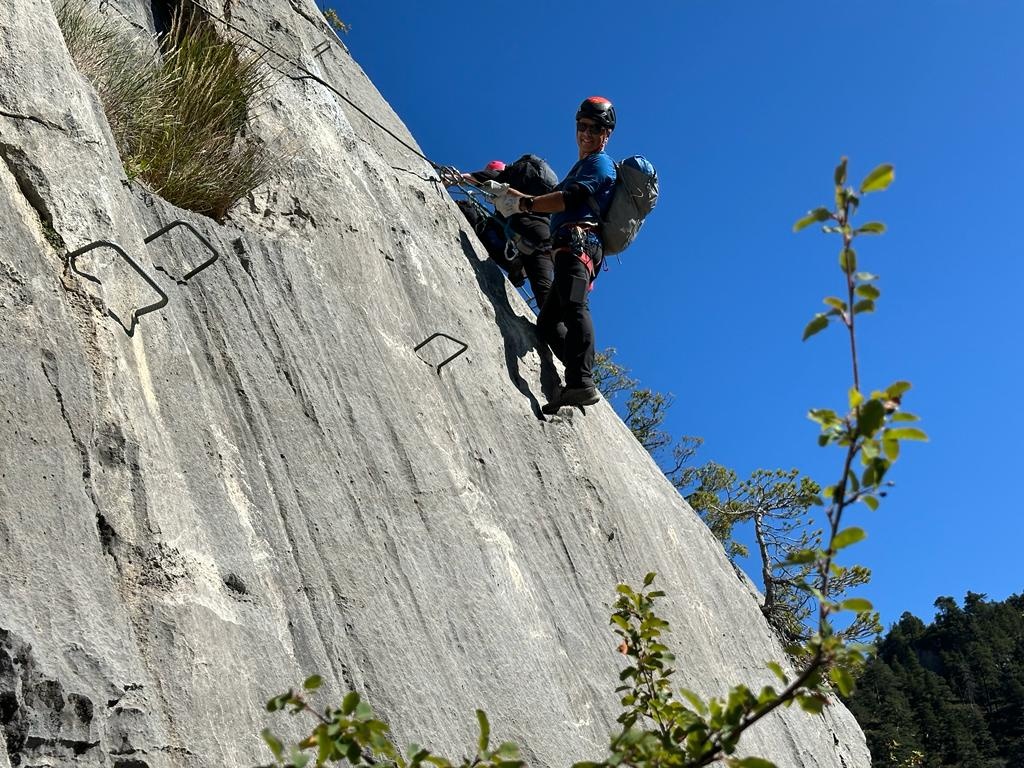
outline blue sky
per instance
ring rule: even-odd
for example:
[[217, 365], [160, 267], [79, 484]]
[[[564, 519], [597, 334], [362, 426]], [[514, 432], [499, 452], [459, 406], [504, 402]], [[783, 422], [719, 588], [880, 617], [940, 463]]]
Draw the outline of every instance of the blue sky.
[[620, 124], [608, 148], [613, 155], [645, 154], [659, 168], [662, 196], [637, 242], [598, 282], [592, 301], [599, 348], [611, 346], [644, 386], [676, 394], [667, 428], [706, 439], [699, 459], [713, 459], [746, 474], [758, 467], [798, 467], [826, 485], [838, 479], [840, 454], [817, 447], [808, 407], [842, 407], [850, 380], [846, 341], [837, 327], [801, 344], [800, 332], [826, 296], [842, 291], [837, 241], [812, 229], [793, 235], [791, 226], [807, 209], [830, 202], [832, 168], [848, 154], [855, 182], [882, 161], [896, 165], [896, 181], [887, 192], [865, 198], [861, 220], [884, 220], [890, 232], [859, 243], [861, 267], [881, 275], [879, 307], [860, 326], [862, 384], [866, 390], [906, 378], [915, 384], [903, 405], [922, 416], [932, 442], [907, 446], [891, 477], [898, 483], [877, 513], [858, 510], [848, 518], [870, 534], [850, 554], [875, 572], [868, 595], [889, 625], [906, 609], [929, 620], [936, 596], [982, 592], [997, 600], [1024, 589], [1018, 555], [1024, 528], [1016, 483], [1024, 478], [1022, 392], [1024, 255], [1019, 230], [1024, 185], [1023, 4], [1012, 0], [928, 0], [766, 3], [695, 0], [672, 2], [502, 3], [355, 3], [337, 10], [352, 27], [344, 42], [432, 159], [470, 171], [491, 160], [535, 151], [563, 175], [575, 160], [573, 113], [583, 97], [599, 93], [615, 101]]

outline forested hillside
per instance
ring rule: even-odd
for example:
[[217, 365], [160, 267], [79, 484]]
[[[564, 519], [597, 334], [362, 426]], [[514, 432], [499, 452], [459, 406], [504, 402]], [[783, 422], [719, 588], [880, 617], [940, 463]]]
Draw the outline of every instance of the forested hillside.
[[879, 643], [878, 656], [870, 661], [853, 697], [847, 702], [866, 733], [875, 768], [906, 766], [976, 768], [1019, 768], [1024, 765], [1024, 594], [1014, 595], [1001, 602], [988, 601], [983, 594], [967, 592], [962, 609], [951, 596], [937, 598], [938, 614], [928, 626], [907, 612]]

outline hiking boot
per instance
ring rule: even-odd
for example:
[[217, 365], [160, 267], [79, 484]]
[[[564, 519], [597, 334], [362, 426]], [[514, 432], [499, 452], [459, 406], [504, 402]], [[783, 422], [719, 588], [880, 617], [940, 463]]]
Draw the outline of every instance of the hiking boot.
[[584, 406], [596, 404], [600, 399], [600, 395], [595, 387], [591, 386], [590, 387], [568, 388], [563, 390], [558, 401], [564, 406]]
[[556, 398], [542, 407], [542, 413], [549, 415], [553, 414], [563, 407], [594, 405], [601, 399], [596, 387], [587, 387], [569, 388], [563, 389]]

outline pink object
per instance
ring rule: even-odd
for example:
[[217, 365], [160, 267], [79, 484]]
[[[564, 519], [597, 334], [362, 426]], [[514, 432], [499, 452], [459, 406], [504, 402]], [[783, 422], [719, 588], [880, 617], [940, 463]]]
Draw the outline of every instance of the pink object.
[[484, 170], [491, 171], [503, 171], [506, 167], [504, 162], [499, 160], [492, 160], [486, 165]]

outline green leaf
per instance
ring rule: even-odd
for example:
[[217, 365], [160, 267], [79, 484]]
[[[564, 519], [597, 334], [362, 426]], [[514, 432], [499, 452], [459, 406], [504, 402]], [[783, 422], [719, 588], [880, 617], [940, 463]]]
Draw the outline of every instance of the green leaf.
[[884, 223], [880, 222], [869, 222], [862, 225], [856, 230], [856, 234], [881, 234], [886, 231], [886, 227]]
[[867, 272], [856, 272], [856, 280], [863, 282], [871, 282], [877, 280], [878, 276], [874, 274]]
[[907, 412], [897, 412], [892, 415], [892, 422], [915, 422], [920, 420], [920, 417], [914, 414]]
[[879, 399], [871, 399], [862, 405], [859, 414], [857, 425], [858, 434], [867, 437], [872, 436], [883, 424], [885, 417], [885, 410], [884, 405]]
[[358, 764], [361, 761], [362, 753], [359, 742], [353, 741], [348, 744], [346, 752], [346, 759], [354, 765]]
[[480, 732], [478, 742], [478, 747], [481, 754], [485, 753], [488, 749], [490, 733], [490, 726], [487, 716], [483, 710], [477, 709], [476, 714], [478, 720]]
[[311, 758], [311, 756], [300, 751], [297, 747], [293, 747], [290, 754], [289, 758], [292, 768], [305, 768]]
[[899, 441], [896, 439], [892, 439], [887, 436], [888, 432], [884, 434], [887, 435], [882, 439], [883, 450], [887, 458], [891, 461], [896, 461], [899, 455], [900, 447]]
[[792, 551], [786, 559], [786, 563], [799, 565], [800, 564], [806, 564], [814, 562], [817, 558], [817, 553], [812, 548]]
[[900, 440], [910, 440], [927, 441], [928, 438], [925, 432], [920, 429], [912, 427], [894, 427], [886, 430], [883, 436], [887, 439]]
[[850, 527], [836, 534], [832, 542], [832, 549], [837, 551], [862, 540], [867, 537], [865, 531], [858, 527]]
[[803, 710], [812, 714], [821, 714], [826, 702], [824, 698], [816, 695], [803, 695], [798, 698], [798, 703]]
[[840, 252], [839, 264], [844, 272], [851, 273], [856, 270], [857, 262], [855, 249], [850, 248], [845, 248]]
[[912, 386], [911, 382], [907, 381], [898, 381], [886, 388], [885, 393], [891, 398], [901, 397], [905, 392], [910, 390]]
[[516, 743], [510, 742], [502, 742], [494, 753], [496, 756], [506, 760], [520, 760], [520, 750]]
[[849, 406], [851, 409], [855, 409], [864, 402], [864, 396], [855, 386], [851, 386], [848, 396], [849, 402]]
[[874, 486], [878, 481], [877, 470], [874, 464], [873, 464], [864, 469], [862, 476], [862, 486]]
[[316, 765], [321, 765], [325, 764], [332, 754], [334, 747], [334, 742], [326, 733], [322, 733], [319, 739], [318, 745]]
[[840, 602], [840, 607], [844, 610], [849, 610], [858, 613], [860, 613], [873, 610], [873, 605], [869, 600], [862, 598], [850, 598]]
[[323, 682], [322, 676], [318, 675], [314, 675], [309, 677], [304, 681], [303, 686], [305, 690], [315, 690], [321, 687]]
[[854, 687], [854, 680], [848, 671], [840, 667], [833, 667], [829, 672], [829, 677], [843, 696], [849, 696]]
[[839, 419], [837, 413], [831, 409], [811, 409], [808, 413], [808, 418], [822, 425], [824, 428], [838, 423]]
[[802, 340], [806, 341], [809, 338], [824, 329], [829, 323], [828, 317], [824, 313], [820, 313], [815, 316], [805, 328], [803, 333]]
[[878, 509], [879, 503], [878, 499], [874, 496], [870, 495], [867, 495], [860, 498], [871, 511], [875, 511]]
[[830, 306], [841, 312], [846, 310], [847, 306], [845, 302], [840, 299], [836, 297], [826, 297], [823, 301], [826, 305]]
[[782, 668], [781, 665], [773, 661], [768, 661], [766, 667], [776, 675], [783, 684], [788, 684], [788, 678]]
[[873, 300], [878, 298], [880, 295], [880, 291], [876, 286], [869, 284], [861, 284], [856, 287], [856, 294], [864, 298]]
[[865, 462], [878, 456], [880, 452], [879, 444], [877, 440], [867, 440], [862, 443], [861, 452], [862, 460]]
[[837, 187], [841, 187], [846, 184], [847, 176], [847, 167], [848, 157], [842, 157], [840, 162], [835, 169], [834, 174], [834, 182]]
[[656, 576], [656, 572], [650, 572], [646, 574], [643, 583], [645, 587], [650, 586], [653, 582]]
[[852, 313], [857, 314], [867, 312], [875, 312], [875, 302], [870, 299], [863, 299], [855, 303]]
[[372, 708], [365, 702], [360, 702], [356, 707], [355, 713], [356, 717], [364, 720], [372, 717]]
[[863, 194], [887, 189], [894, 179], [894, 167], [890, 164], [881, 164], [874, 169], [865, 177], [860, 186], [860, 192]]
[[280, 762], [283, 758], [283, 753], [284, 747], [281, 741], [272, 734], [269, 729], [265, 728], [261, 732], [261, 736], [274, 756], [276, 760]]
[[831, 213], [827, 208], [819, 207], [809, 212], [807, 215], [796, 222], [793, 227], [793, 232], [798, 232], [816, 222], [826, 221], [831, 217]]
[[360, 701], [360, 695], [355, 691], [350, 691], [344, 698], [342, 704], [342, 713], [345, 715], [351, 715], [356, 708]]
[[619, 584], [616, 588], [616, 592], [627, 596], [631, 596], [635, 593], [630, 586], [626, 584]]
[[706, 716], [708, 712], [708, 705], [697, 694], [690, 690], [682, 687], [679, 692], [689, 703], [694, 711], [703, 716]]

